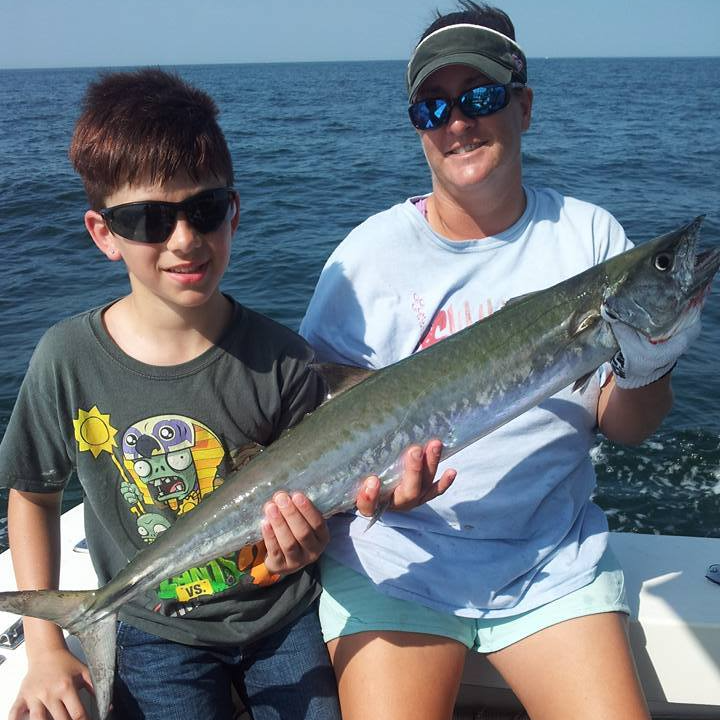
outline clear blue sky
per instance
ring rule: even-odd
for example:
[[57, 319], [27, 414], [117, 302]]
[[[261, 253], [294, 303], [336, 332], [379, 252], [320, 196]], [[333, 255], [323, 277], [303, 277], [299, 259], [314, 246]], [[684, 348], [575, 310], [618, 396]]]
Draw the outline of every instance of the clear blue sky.
[[[435, 7], [445, 12], [456, 7], [456, 2], [445, 0], [0, 0], [0, 68], [89, 66], [379, 59], [405, 59], [423, 28], [431, 21]], [[515, 24], [519, 43], [530, 57], [617, 56], [720, 56], [720, 0], [506, 0], [495, 3], [509, 13]]]

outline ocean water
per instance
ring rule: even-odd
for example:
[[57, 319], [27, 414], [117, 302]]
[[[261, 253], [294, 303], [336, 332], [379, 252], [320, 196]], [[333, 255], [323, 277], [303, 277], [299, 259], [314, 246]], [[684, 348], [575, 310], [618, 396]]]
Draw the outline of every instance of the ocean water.
[[[233, 158], [241, 200], [241, 219], [224, 288], [242, 302], [296, 329], [326, 257], [347, 232], [370, 214], [430, 188], [429, 176], [417, 137], [406, 119], [402, 61], [374, 62], [199, 66], [177, 67], [179, 73], [215, 96]], [[716, 92], [720, 58], [654, 59], [531, 59], [529, 73], [535, 96], [533, 124], [524, 141], [525, 178], [528, 184], [545, 185], [606, 207], [621, 221], [631, 239], [638, 243], [674, 228], [699, 214], [707, 214], [702, 235], [705, 246], [720, 244], [720, 93]], [[83, 228], [84, 194], [67, 158], [67, 147], [83, 89], [100, 69], [0, 71], [0, 249], [0, 435], [4, 431], [31, 352], [45, 328], [62, 318], [127, 292], [121, 265], [107, 262], [93, 246]], [[703, 334], [674, 372], [675, 407], [658, 432], [639, 447], [625, 448], [600, 440], [592, 453], [598, 476], [597, 501], [607, 512], [612, 528], [639, 532], [713, 536], [720, 531], [720, 286], [719, 280], [705, 307]], [[63, 500], [67, 508], [80, 501], [79, 487], [72, 481]], [[5, 494], [0, 495], [0, 548], [5, 543]]]

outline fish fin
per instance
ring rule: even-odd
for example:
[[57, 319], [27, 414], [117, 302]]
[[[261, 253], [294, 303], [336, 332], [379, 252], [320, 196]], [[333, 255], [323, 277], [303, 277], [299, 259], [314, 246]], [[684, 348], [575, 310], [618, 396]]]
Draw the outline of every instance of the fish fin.
[[74, 633], [81, 644], [93, 683], [93, 691], [101, 720], [105, 720], [108, 715], [113, 694], [116, 652], [116, 639], [117, 635], [116, 624], [117, 616], [113, 613]]
[[252, 442], [234, 449], [230, 451], [229, 456], [232, 470], [238, 470], [246, 465], [259, 454], [265, 450], [264, 446], [254, 442]]
[[593, 370], [577, 380], [574, 384], [572, 388], [572, 392], [577, 392], [584, 393], [596, 371], [597, 370]]
[[328, 399], [336, 396], [342, 393], [361, 382], [375, 372], [370, 369], [347, 365], [332, 363], [313, 363], [309, 366], [322, 377], [328, 389]]
[[574, 337], [588, 330], [602, 320], [601, 313], [596, 310], [592, 310], [584, 313], [573, 313], [570, 318], [568, 330], [570, 337]]
[[511, 298], [504, 303], [503, 307], [507, 307], [520, 302], [537, 294], [542, 291], [532, 291], [534, 292], [526, 293], [521, 295], [515, 296]]
[[92, 679], [95, 696], [101, 720], [107, 717], [112, 696], [115, 662], [116, 631], [115, 626], [116, 616], [111, 614], [95, 621], [89, 609], [96, 596], [96, 591], [26, 590], [0, 593], [0, 610], [43, 619], [53, 622], [77, 636], [85, 654]]
[[4, 611], [48, 620], [62, 627], [67, 628], [90, 606], [96, 595], [96, 591], [23, 590], [11, 592], [0, 592], [0, 610]]
[[390, 507], [392, 499], [392, 494], [385, 499], [386, 500], [381, 500], [372, 516], [371, 516], [367, 525], [363, 532], [367, 532], [380, 518], [385, 511]]

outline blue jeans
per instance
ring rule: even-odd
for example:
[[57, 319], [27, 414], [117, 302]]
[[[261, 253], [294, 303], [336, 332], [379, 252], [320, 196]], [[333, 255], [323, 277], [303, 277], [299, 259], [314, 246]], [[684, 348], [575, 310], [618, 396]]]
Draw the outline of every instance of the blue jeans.
[[206, 720], [231, 720], [235, 713], [231, 691], [234, 686], [254, 720], [341, 720], [335, 677], [322, 639], [315, 603], [309, 611], [294, 622], [275, 633], [243, 647], [193, 647], [165, 640], [122, 622], [118, 624], [118, 658], [113, 707], [117, 720], [168, 720], [172, 718], [202, 718]]

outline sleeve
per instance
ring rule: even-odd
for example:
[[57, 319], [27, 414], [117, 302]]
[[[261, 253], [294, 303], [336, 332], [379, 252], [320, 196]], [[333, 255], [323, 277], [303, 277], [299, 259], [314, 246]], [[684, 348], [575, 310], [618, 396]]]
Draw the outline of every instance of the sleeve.
[[56, 364], [53, 360], [52, 335], [50, 330], [42, 339], [32, 356], [29, 367], [20, 389], [17, 400], [0, 446], [0, 487], [32, 492], [56, 492], [65, 488], [73, 467], [59, 423], [60, 401]]
[[610, 212], [598, 207], [593, 218], [594, 264], [599, 264], [614, 256], [631, 249], [634, 245], [628, 238], [622, 226]]
[[320, 375], [314, 371], [310, 365], [313, 359], [312, 350], [303, 343], [306, 351], [303, 357], [299, 357], [294, 353], [284, 359], [280, 366], [282, 388], [281, 393], [281, 412], [274, 432], [273, 441], [277, 438], [283, 431], [299, 422], [321, 404], [327, 395], [327, 389]]
[[320, 361], [338, 363], [362, 367], [378, 368], [378, 359], [375, 352], [366, 341], [368, 317], [378, 299], [373, 293], [374, 284], [363, 283], [366, 262], [356, 249], [363, 246], [362, 235], [364, 229], [362, 224], [352, 232], [331, 255], [323, 269], [301, 324], [299, 332], [311, 345]]

